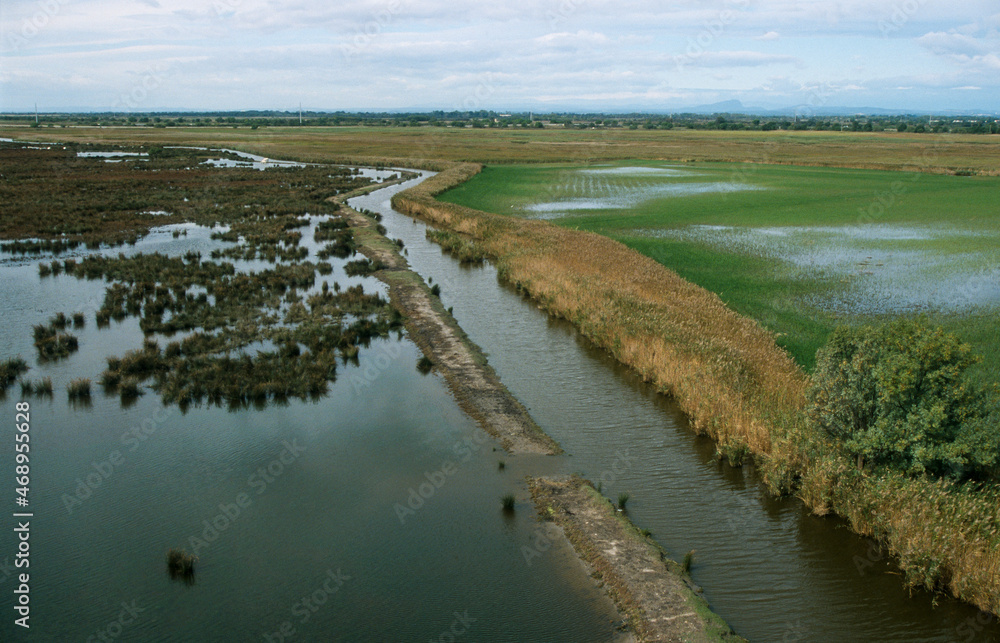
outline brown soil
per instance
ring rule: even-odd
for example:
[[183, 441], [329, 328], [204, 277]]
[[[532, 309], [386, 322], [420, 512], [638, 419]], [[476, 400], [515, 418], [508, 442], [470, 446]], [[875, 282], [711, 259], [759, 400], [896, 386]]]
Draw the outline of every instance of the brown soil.
[[722, 641], [733, 642], [742, 641], [719, 616], [711, 612], [707, 603], [697, 592], [679, 564], [669, 559], [657, 544], [639, 532], [636, 527], [587, 481], [576, 476], [566, 480], [529, 479], [529, 486], [542, 520], [552, 521], [559, 525], [583, 562], [590, 568], [593, 576], [602, 584], [639, 641]]

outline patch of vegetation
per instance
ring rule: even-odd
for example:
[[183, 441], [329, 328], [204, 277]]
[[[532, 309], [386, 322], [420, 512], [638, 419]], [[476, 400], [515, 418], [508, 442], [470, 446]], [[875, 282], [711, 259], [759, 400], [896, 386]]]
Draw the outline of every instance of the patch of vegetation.
[[425, 235], [428, 240], [441, 246], [443, 250], [463, 264], [472, 265], [482, 264], [486, 260], [486, 256], [482, 249], [473, 241], [464, 238], [453, 232], [445, 230], [437, 230], [428, 228]]
[[21, 357], [16, 357], [0, 362], [0, 391], [6, 391], [10, 386], [14, 384], [19, 376], [29, 370], [27, 363]]
[[172, 579], [189, 582], [193, 581], [195, 569], [195, 564], [198, 559], [195, 555], [191, 554], [182, 549], [172, 549], [167, 552], [167, 565], [168, 573]]
[[380, 261], [366, 258], [349, 262], [344, 267], [345, 273], [349, 276], [364, 276], [369, 275], [380, 270], [384, 267]]
[[34, 344], [37, 350], [39, 361], [50, 361], [64, 358], [79, 349], [78, 339], [72, 334], [59, 331], [66, 327], [66, 318], [64, 314], [60, 313], [50, 320], [48, 325], [40, 324], [33, 326], [33, 332]]
[[858, 469], [889, 467], [912, 476], [929, 475], [960, 480], [967, 478], [985, 479], [996, 472], [1000, 463], [1000, 408], [994, 387], [992, 400], [985, 390], [967, 381], [966, 370], [978, 361], [970, 346], [940, 328], [931, 328], [912, 321], [902, 320], [887, 325], [837, 329], [817, 356], [817, 367], [808, 393], [810, 422], [818, 431], [833, 437], [849, 457], [856, 461]]
[[418, 359], [416, 367], [419, 372], [424, 375], [428, 374], [432, 371], [434, 366], [434, 362], [428, 357], [425, 354]]
[[78, 378], [71, 381], [67, 386], [68, 396], [70, 400], [90, 399], [91, 395], [91, 381], [87, 378]]

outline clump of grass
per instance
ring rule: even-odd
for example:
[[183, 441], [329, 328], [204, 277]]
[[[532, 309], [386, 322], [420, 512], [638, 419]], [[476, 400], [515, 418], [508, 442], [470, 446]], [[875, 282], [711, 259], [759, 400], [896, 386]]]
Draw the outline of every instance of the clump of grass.
[[133, 376], [122, 378], [118, 385], [118, 389], [122, 402], [133, 401], [143, 394], [139, 379]]
[[4, 391], [14, 383], [20, 375], [26, 372], [29, 368], [26, 362], [21, 357], [17, 357], [8, 359], [0, 364], [0, 391]]
[[195, 564], [198, 559], [195, 555], [191, 554], [182, 549], [171, 548], [167, 553], [167, 567], [170, 577], [174, 579], [189, 580], [193, 579], [195, 568]]
[[71, 381], [67, 387], [69, 399], [74, 400], [89, 399], [91, 395], [91, 380], [87, 378], [78, 378]]
[[682, 569], [684, 573], [689, 575], [693, 564], [694, 556], [697, 550], [689, 550], [685, 555], [682, 562]]
[[420, 373], [425, 375], [431, 372], [434, 366], [434, 362], [428, 357], [425, 355], [418, 359], [417, 364], [417, 369]]
[[21, 392], [22, 396], [29, 396], [33, 394], [34, 390], [34, 385], [32, 381], [28, 380], [22, 380], [20, 383]]
[[439, 284], [434, 284], [431, 288], [431, 294], [435, 296], [440, 298], [441, 292], [441, 288]]
[[59, 331], [66, 326], [66, 316], [61, 313], [51, 319], [49, 325], [38, 324], [33, 327], [34, 344], [38, 352], [39, 359], [43, 361], [60, 359], [66, 357], [70, 354], [77, 351], [79, 347], [78, 340], [74, 335]]
[[86, 322], [84, 313], [80, 312], [77, 312], [72, 314], [73, 324], [74, 328], [83, 328]]
[[498, 470], [505, 470], [506, 466], [506, 465], [505, 461], [501, 460], [499, 461], [498, 462]]
[[41, 397], [51, 397], [53, 394], [53, 386], [51, 378], [45, 377], [34, 384], [34, 395]]
[[501, 499], [501, 503], [502, 507], [505, 512], [510, 512], [514, 511], [515, 506], [516, 502], [516, 497], [514, 493], [509, 493], [504, 495]]
[[631, 495], [627, 492], [621, 492], [618, 494], [617, 503], [618, 509], [623, 511], [626, 507], [626, 505]]
[[345, 273], [349, 276], [363, 276], [371, 274], [383, 268], [381, 262], [368, 259], [362, 259], [346, 263], [344, 267]]

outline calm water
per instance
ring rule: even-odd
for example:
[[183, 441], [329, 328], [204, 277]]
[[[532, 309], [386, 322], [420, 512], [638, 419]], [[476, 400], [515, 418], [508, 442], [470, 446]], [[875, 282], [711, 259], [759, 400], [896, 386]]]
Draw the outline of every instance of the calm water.
[[[414, 368], [420, 352], [406, 338], [381, 340], [362, 350], [357, 366], [343, 365], [328, 397], [317, 403], [296, 402], [259, 411], [163, 408], [151, 391], [125, 411], [95, 385], [92, 407], [71, 409], [64, 387], [74, 377], [98, 378], [107, 357], [141, 345], [142, 335], [134, 318], [99, 332], [93, 318], [103, 298], [104, 283], [66, 277], [39, 279], [36, 261], [3, 256], [0, 265], [0, 360], [19, 354], [31, 363], [30, 379], [52, 378], [56, 395], [50, 400], [31, 399], [31, 630], [13, 626], [14, 579], [5, 572], [16, 550], [13, 528], [14, 404], [21, 399], [17, 384], [0, 404], [6, 427], [0, 451], [8, 487], [0, 550], [0, 640], [61, 641], [104, 639], [127, 641], [427, 641], [449, 640], [456, 632], [469, 641], [612, 641], [617, 623], [613, 608], [566, 547], [555, 546], [526, 565], [521, 548], [535, 541], [537, 525], [521, 479], [527, 473], [552, 469], [556, 459], [522, 460], [499, 472], [497, 445], [458, 409], [439, 376], [421, 376]], [[58, 311], [87, 313], [87, 327], [75, 331], [82, 349], [65, 361], [37, 365], [30, 328]], [[173, 240], [170, 228], [148, 236], [128, 251], [210, 252], [209, 230], [188, 226], [188, 236]], [[167, 578], [164, 555], [173, 546], [200, 555], [194, 586]], [[502, 514], [499, 498], [508, 491], [518, 494], [518, 509], [512, 517]], [[326, 280], [352, 285], [339, 266]], [[381, 290], [380, 283], [367, 279], [367, 290]], [[241, 270], [261, 267], [244, 261]]]
[[696, 552], [693, 576], [714, 608], [742, 635], [756, 641], [1000, 641], [998, 621], [956, 601], [904, 589], [898, 569], [867, 540], [852, 534], [840, 519], [812, 517], [795, 499], [775, 500], [765, 495], [751, 467], [736, 469], [717, 463], [711, 441], [694, 436], [680, 413], [668, 401], [579, 336], [570, 325], [550, 319], [516, 292], [499, 284], [493, 267], [464, 268], [425, 240], [425, 226], [391, 210], [388, 199], [399, 187], [351, 200], [352, 205], [380, 212], [390, 237], [404, 239], [410, 263], [423, 277], [441, 285], [444, 306], [453, 306], [455, 316], [472, 339], [482, 347], [505, 384], [526, 405], [543, 429], [559, 441], [569, 456], [554, 460], [566, 472], [578, 472], [601, 484], [609, 498], [628, 490], [630, 516], [641, 527], [652, 529], [655, 538], [677, 559], [693, 548]]

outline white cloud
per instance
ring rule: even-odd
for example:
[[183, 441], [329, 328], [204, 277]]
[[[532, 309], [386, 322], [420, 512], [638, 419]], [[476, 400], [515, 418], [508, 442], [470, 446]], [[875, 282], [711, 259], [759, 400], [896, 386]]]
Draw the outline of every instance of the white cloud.
[[771, 54], [753, 51], [708, 51], [691, 57], [691, 61], [686, 64], [697, 67], [735, 67], [758, 66], [777, 64], [794, 64], [800, 62], [796, 57], [787, 55]]
[[780, 38], [780, 36], [778, 32], [772, 30], [762, 35], [755, 38], [756, 40], [767, 41], [771, 41], [776, 40]]
[[985, 43], [973, 37], [958, 33], [931, 32], [917, 39], [918, 43], [936, 54], [941, 55], [975, 56], [987, 53], [988, 49]]

